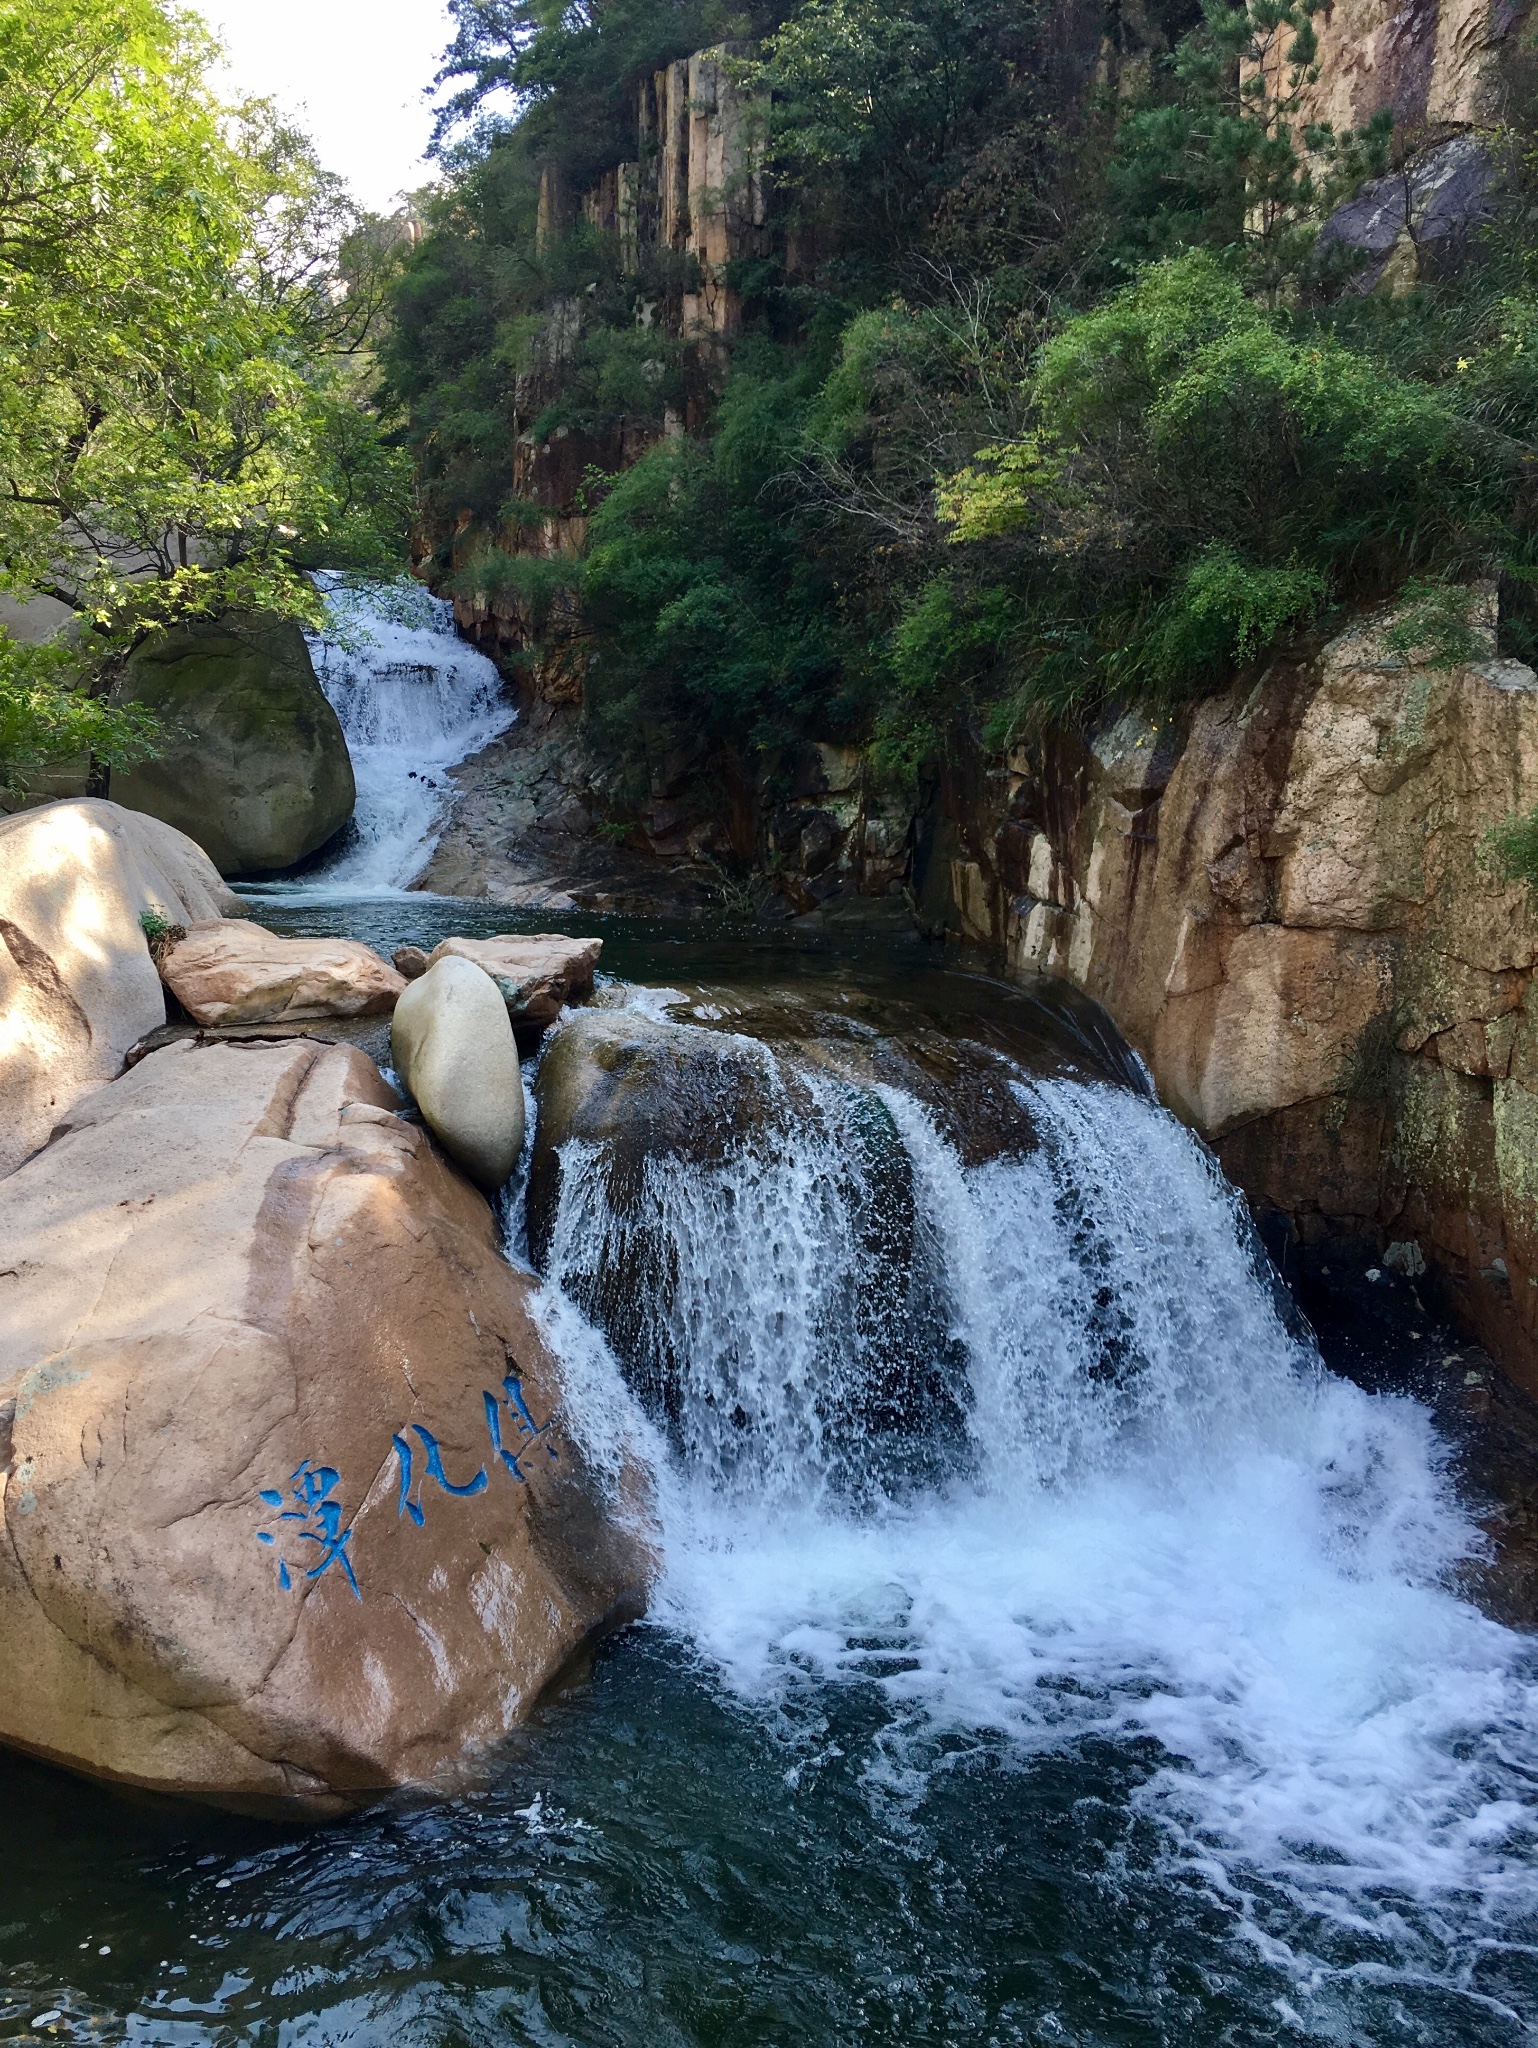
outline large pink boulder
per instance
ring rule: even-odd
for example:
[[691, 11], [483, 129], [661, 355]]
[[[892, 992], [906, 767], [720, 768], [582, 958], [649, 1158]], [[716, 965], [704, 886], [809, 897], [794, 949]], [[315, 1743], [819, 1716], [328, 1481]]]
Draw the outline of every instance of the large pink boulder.
[[642, 1608], [650, 1559], [644, 1532], [625, 1513], [639, 1491], [623, 1470], [602, 1480], [585, 1464], [562, 1413], [560, 1372], [530, 1316], [530, 1282], [501, 1259], [489, 1206], [392, 1107], [393, 1093], [356, 1049], [297, 1038], [275, 1043], [171, 1044], [80, 1105], [54, 1143], [0, 1185], [0, 1647], [0, 1740], [87, 1773], [249, 1808], [295, 1805], [320, 1814], [402, 1782], [459, 1783], [589, 1643]]
[[382, 1014], [390, 1012], [407, 983], [397, 970], [363, 942], [339, 938], [284, 938], [247, 919], [227, 919], [190, 925], [184, 938], [164, 953], [160, 967], [161, 977], [191, 1017], [200, 1024], [227, 1025]]
[[201, 848], [169, 825], [105, 800], [81, 799], [52, 803], [0, 819], [0, 1176], [45, 1144], [54, 1126], [75, 1103], [120, 1072], [128, 1047], [166, 1022], [164, 996], [141, 922], [147, 916], [172, 924], [215, 919], [238, 904]]
[[565, 1003], [590, 994], [603, 941], [595, 938], [572, 938], [552, 934], [508, 935], [478, 938], [452, 936], [442, 941], [427, 958], [428, 967], [449, 956], [467, 957], [496, 981], [515, 1024], [544, 1025], [552, 1023]]

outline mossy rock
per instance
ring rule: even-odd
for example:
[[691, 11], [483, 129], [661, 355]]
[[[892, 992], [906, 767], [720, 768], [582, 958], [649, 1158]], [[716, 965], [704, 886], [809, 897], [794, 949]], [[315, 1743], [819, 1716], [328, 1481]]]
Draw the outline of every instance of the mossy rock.
[[353, 770], [340, 721], [321, 690], [299, 626], [270, 614], [231, 614], [218, 621], [181, 626], [142, 644], [130, 658], [115, 698], [148, 705], [169, 729], [159, 757], [111, 775], [112, 799], [172, 824], [200, 843], [224, 875], [268, 873], [289, 868], [320, 847], [349, 820], [356, 800]]

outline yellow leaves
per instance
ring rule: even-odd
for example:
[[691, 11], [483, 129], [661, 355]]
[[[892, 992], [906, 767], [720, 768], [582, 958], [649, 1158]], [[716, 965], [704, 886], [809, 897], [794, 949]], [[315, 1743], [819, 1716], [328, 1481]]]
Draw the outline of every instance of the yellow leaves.
[[1059, 491], [1062, 479], [1061, 453], [1044, 445], [1041, 436], [1031, 433], [1017, 442], [983, 447], [971, 463], [947, 479], [937, 480], [936, 507], [940, 520], [951, 529], [948, 538], [956, 543], [997, 538], [1030, 522], [1034, 504]]

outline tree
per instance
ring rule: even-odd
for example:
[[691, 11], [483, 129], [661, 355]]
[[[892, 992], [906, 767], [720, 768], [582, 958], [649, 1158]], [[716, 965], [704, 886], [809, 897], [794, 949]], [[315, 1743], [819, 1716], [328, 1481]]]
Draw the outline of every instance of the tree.
[[1107, 192], [1114, 254], [1126, 265], [1195, 244], [1231, 250], [1241, 259], [1253, 284], [1273, 295], [1307, 263], [1322, 218], [1364, 177], [1386, 171], [1392, 134], [1392, 114], [1375, 114], [1362, 130], [1337, 133], [1326, 123], [1300, 124], [1307, 88], [1317, 77], [1316, 0], [1203, 0], [1201, 23], [1181, 39], [1168, 70], [1174, 97], [1152, 96], [1120, 122]]
[[[79, 615], [71, 674], [10, 649], [0, 665], [0, 744], [10, 780], [23, 762], [75, 749], [86, 720], [98, 754], [144, 746], [148, 737], [103, 704], [86, 717], [56, 693], [90, 688], [123, 647], [176, 619], [253, 605], [314, 617], [319, 602], [305, 569], [322, 562], [383, 570], [400, 566], [408, 506], [406, 466], [365, 404], [362, 359], [379, 312], [388, 251], [317, 162], [311, 147], [263, 106], [222, 107], [205, 80], [213, 48], [200, 25], [154, 0], [40, 0], [0, 12], [0, 586], [51, 593]], [[345, 271], [348, 259], [364, 287], [355, 300]]]
[[1035, 102], [1032, 66], [1039, 26], [1038, 8], [1002, 0], [824, 0], [824, 4], [802, 5], [768, 41], [762, 59], [748, 69], [769, 110], [769, 156], [782, 190], [795, 190], [816, 214], [828, 210], [857, 226], [862, 268], [873, 268], [872, 255], [890, 265], [918, 238], [927, 208], [988, 134], [1019, 122]]

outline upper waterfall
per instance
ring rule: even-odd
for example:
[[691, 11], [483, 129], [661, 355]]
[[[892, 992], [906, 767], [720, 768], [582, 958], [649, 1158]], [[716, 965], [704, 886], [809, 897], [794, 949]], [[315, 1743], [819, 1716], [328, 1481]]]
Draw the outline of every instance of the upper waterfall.
[[357, 787], [355, 816], [333, 855], [310, 873], [278, 885], [284, 893], [361, 895], [404, 889], [424, 869], [445, 819], [450, 786], [445, 772], [504, 732], [516, 717], [493, 662], [456, 635], [451, 604], [408, 582], [358, 585], [328, 571], [318, 579], [327, 596], [328, 630], [306, 635], [321, 687], [339, 716], [351, 755]]

